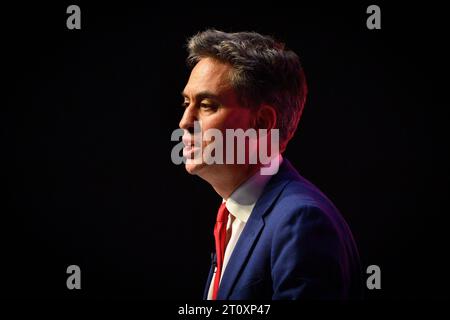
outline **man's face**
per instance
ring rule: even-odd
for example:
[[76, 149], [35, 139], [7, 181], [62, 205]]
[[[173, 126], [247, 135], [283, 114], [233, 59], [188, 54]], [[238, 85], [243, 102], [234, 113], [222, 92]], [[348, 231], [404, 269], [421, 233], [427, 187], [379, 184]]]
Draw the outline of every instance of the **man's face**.
[[[187, 158], [193, 158], [194, 154], [199, 153], [201, 148], [191, 145], [195, 142], [203, 146], [202, 150], [204, 154], [206, 146], [213, 142], [202, 139], [201, 134], [194, 137], [194, 121], [198, 121], [202, 132], [212, 128], [220, 130], [225, 138], [225, 129], [235, 129], [239, 128], [246, 130], [252, 127], [253, 118], [250, 109], [241, 106], [238, 101], [236, 93], [231, 86], [229, 78], [232, 68], [230, 65], [223, 63], [211, 58], [203, 58], [196, 64], [191, 73], [188, 81], [183, 91], [184, 100], [183, 104], [185, 108], [183, 116], [179, 124], [180, 128], [184, 129], [183, 141], [186, 146], [183, 150], [183, 156]], [[236, 169], [231, 165], [215, 164], [207, 165], [203, 160], [201, 164], [192, 163], [186, 162], [186, 170], [192, 174], [197, 174], [205, 178], [212, 174], [219, 174], [228, 169], [229, 173]], [[225, 141], [222, 155], [226, 156], [225, 151]]]

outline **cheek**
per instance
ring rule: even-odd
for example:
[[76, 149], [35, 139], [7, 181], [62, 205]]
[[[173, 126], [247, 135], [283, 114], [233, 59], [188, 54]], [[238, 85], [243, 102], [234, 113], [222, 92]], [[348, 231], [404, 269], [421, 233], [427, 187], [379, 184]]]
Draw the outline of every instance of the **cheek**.
[[215, 116], [207, 117], [203, 118], [201, 122], [201, 127], [203, 132], [213, 128], [218, 129], [224, 134], [226, 129], [236, 129], [240, 128], [244, 130], [252, 127], [253, 119], [252, 115], [250, 110], [246, 109], [241, 109], [237, 110], [227, 110], [227, 112], [224, 112]]
[[228, 116], [226, 120], [226, 124], [225, 128], [236, 129], [240, 128], [244, 130], [245, 130], [252, 127], [253, 119], [251, 111], [252, 110], [240, 108], [237, 110], [233, 110]]

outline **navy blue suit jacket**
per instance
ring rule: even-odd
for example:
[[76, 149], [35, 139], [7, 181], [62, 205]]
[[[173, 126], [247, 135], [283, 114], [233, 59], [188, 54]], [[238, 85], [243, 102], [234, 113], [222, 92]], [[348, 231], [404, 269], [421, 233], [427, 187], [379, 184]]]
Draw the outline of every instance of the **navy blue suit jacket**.
[[[313, 185], [298, 174], [286, 158], [284, 159], [277, 174], [271, 178], [256, 204], [236, 245], [223, 274], [218, 294], [218, 300], [267, 299], [337, 299], [358, 298], [362, 291], [359, 255], [349, 227], [331, 201]], [[214, 268], [212, 263], [204, 293], [204, 299], [206, 299]]]

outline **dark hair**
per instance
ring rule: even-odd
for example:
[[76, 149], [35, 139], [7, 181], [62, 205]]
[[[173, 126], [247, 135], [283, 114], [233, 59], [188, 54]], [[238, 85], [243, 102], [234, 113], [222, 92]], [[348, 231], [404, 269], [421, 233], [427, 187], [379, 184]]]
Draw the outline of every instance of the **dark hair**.
[[257, 107], [263, 103], [268, 104], [275, 108], [277, 115], [277, 127], [280, 131], [280, 141], [288, 142], [295, 132], [303, 110], [307, 94], [307, 86], [303, 70], [298, 56], [293, 51], [286, 49], [283, 43], [278, 42], [271, 37], [254, 32], [246, 32], [228, 33], [211, 29], [199, 33], [190, 38], [187, 44], [189, 55], [187, 59], [188, 66], [193, 67], [201, 58], [210, 57], [231, 65], [233, 69], [230, 80], [242, 104], [247, 107]]

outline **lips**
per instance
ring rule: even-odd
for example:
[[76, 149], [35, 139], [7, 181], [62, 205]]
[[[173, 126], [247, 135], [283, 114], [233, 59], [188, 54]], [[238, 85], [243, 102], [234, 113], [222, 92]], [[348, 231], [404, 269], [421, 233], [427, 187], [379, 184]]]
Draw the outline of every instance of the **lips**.
[[201, 139], [199, 136], [198, 138], [194, 140], [194, 137], [187, 134], [185, 134], [184, 136], [183, 134], [182, 140], [183, 144], [187, 147], [200, 147], [202, 143], [201, 144]]
[[182, 140], [183, 144], [187, 147], [190, 146], [194, 146], [194, 140], [190, 138], [186, 138], [183, 136]]
[[189, 159], [193, 157], [193, 153], [196, 148], [194, 145], [194, 138], [189, 135], [185, 134], [182, 138], [182, 141], [185, 146], [183, 149], [183, 157], [187, 158]]
[[201, 149], [198, 147], [193, 146], [195, 145], [188, 145], [183, 148], [183, 157], [187, 158], [188, 159], [192, 159], [196, 156], [197, 152]]

